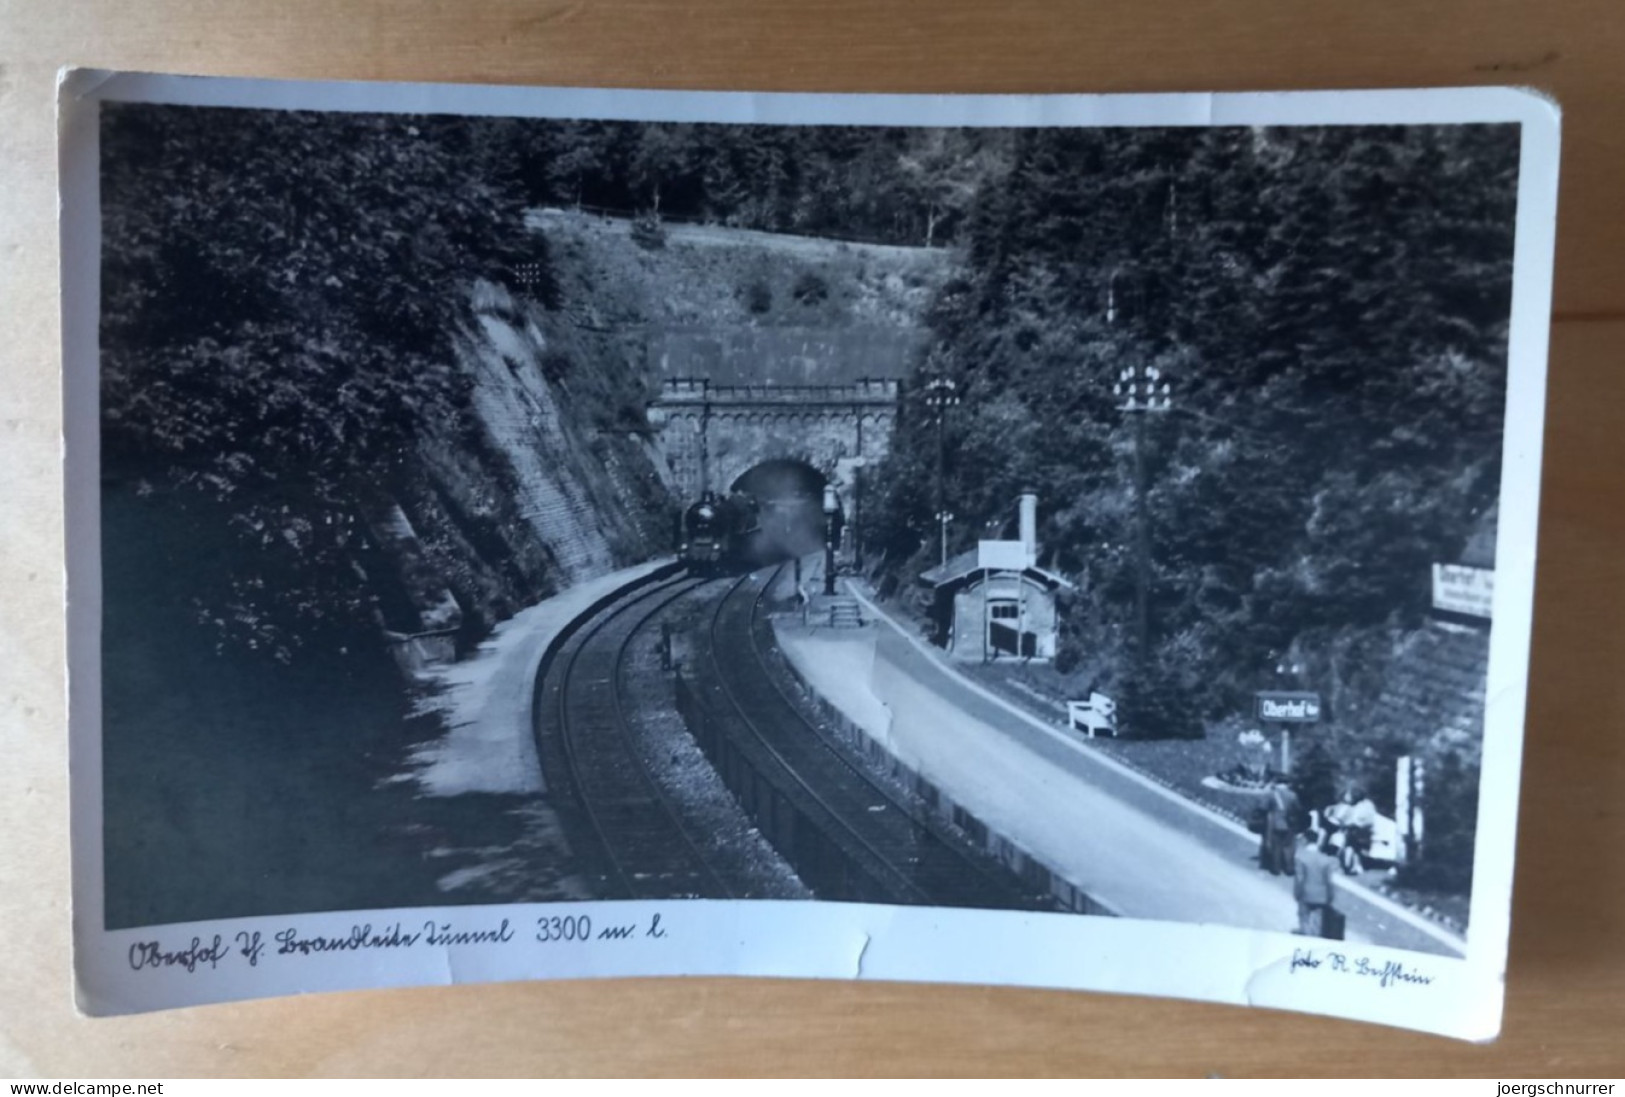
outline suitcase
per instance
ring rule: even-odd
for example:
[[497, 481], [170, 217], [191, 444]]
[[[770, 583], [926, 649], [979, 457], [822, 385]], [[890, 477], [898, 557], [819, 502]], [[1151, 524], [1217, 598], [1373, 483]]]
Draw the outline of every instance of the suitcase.
[[1331, 940], [1344, 940], [1346, 921], [1344, 913], [1329, 904], [1323, 911], [1322, 922], [1322, 937]]

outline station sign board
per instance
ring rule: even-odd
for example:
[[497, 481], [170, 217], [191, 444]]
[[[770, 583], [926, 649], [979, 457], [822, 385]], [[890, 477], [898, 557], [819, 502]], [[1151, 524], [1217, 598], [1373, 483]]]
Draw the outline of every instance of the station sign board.
[[1256, 715], [1259, 720], [1286, 723], [1316, 723], [1321, 719], [1322, 703], [1319, 693], [1294, 691], [1261, 691], [1256, 694]]
[[1032, 549], [1020, 540], [1004, 541], [983, 540], [978, 542], [977, 567], [990, 570], [1020, 571], [1034, 565]]
[[1494, 570], [1461, 565], [1435, 563], [1432, 567], [1433, 606], [1437, 610], [1486, 619], [1492, 616]]

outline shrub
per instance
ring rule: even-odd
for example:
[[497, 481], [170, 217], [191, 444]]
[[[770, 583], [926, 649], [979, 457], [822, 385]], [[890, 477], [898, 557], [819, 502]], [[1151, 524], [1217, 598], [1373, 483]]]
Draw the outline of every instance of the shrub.
[[573, 361], [569, 355], [557, 350], [548, 350], [542, 354], [539, 364], [544, 378], [551, 384], [558, 384], [564, 381], [572, 371]]
[[1125, 682], [1119, 707], [1119, 726], [1124, 737], [1138, 739], [1159, 739], [1163, 738], [1200, 739], [1205, 737], [1206, 732], [1187, 691], [1159, 664], [1154, 664], [1142, 674], [1132, 674]]
[[1061, 675], [1069, 675], [1078, 669], [1082, 661], [1081, 653], [1075, 645], [1061, 645], [1057, 650], [1054, 661], [1054, 667]]
[[747, 308], [751, 313], [760, 315], [766, 313], [771, 309], [773, 301], [772, 291], [765, 279], [758, 277], [752, 281], [743, 288], [742, 295]]
[[644, 213], [636, 216], [633, 221], [630, 235], [634, 243], [647, 250], [658, 250], [664, 248], [666, 241], [666, 231], [658, 217], [652, 213]]
[[792, 289], [792, 296], [801, 305], [815, 305], [827, 299], [829, 292], [827, 282], [819, 275], [812, 271], [805, 271], [797, 278]]

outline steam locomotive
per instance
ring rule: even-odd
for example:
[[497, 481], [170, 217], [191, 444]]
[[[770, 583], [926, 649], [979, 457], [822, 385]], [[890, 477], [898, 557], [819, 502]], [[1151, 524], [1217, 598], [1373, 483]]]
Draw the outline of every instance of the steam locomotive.
[[679, 543], [679, 558], [692, 572], [706, 574], [721, 573], [745, 566], [753, 549], [753, 541], [761, 532], [760, 510], [756, 499], [748, 494], [736, 492], [722, 498], [709, 490], [682, 515]]

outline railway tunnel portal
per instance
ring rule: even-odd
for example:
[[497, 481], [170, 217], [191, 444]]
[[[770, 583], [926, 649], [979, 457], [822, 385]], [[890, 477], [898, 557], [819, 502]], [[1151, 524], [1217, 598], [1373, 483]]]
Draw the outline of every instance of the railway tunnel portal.
[[[820, 490], [825, 482], [835, 487], [850, 528], [860, 521], [864, 471], [886, 456], [897, 418], [902, 380], [919, 346], [920, 334], [910, 328], [734, 329], [723, 331], [663, 331], [651, 339], [650, 358], [658, 367], [661, 388], [648, 409], [673, 490], [682, 499], [698, 498], [705, 491], [743, 490], [773, 496]], [[794, 474], [795, 468], [807, 469], [811, 477]]]
[[704, 378], [665, 379], [658, 400], [651, 405], [651, 417], [676, 490], [685, 498], [693, 498], [707, 490], [724, 491], [739, 483], [753, 468], [771, 462], [789, 462], [808, 466], [839, 489], [850, 489], [856, 470], [875, 463], [887, 453], [897, 411], [899, 383], [896, 379], [865, 379], [842, 385], [717, 385]]

